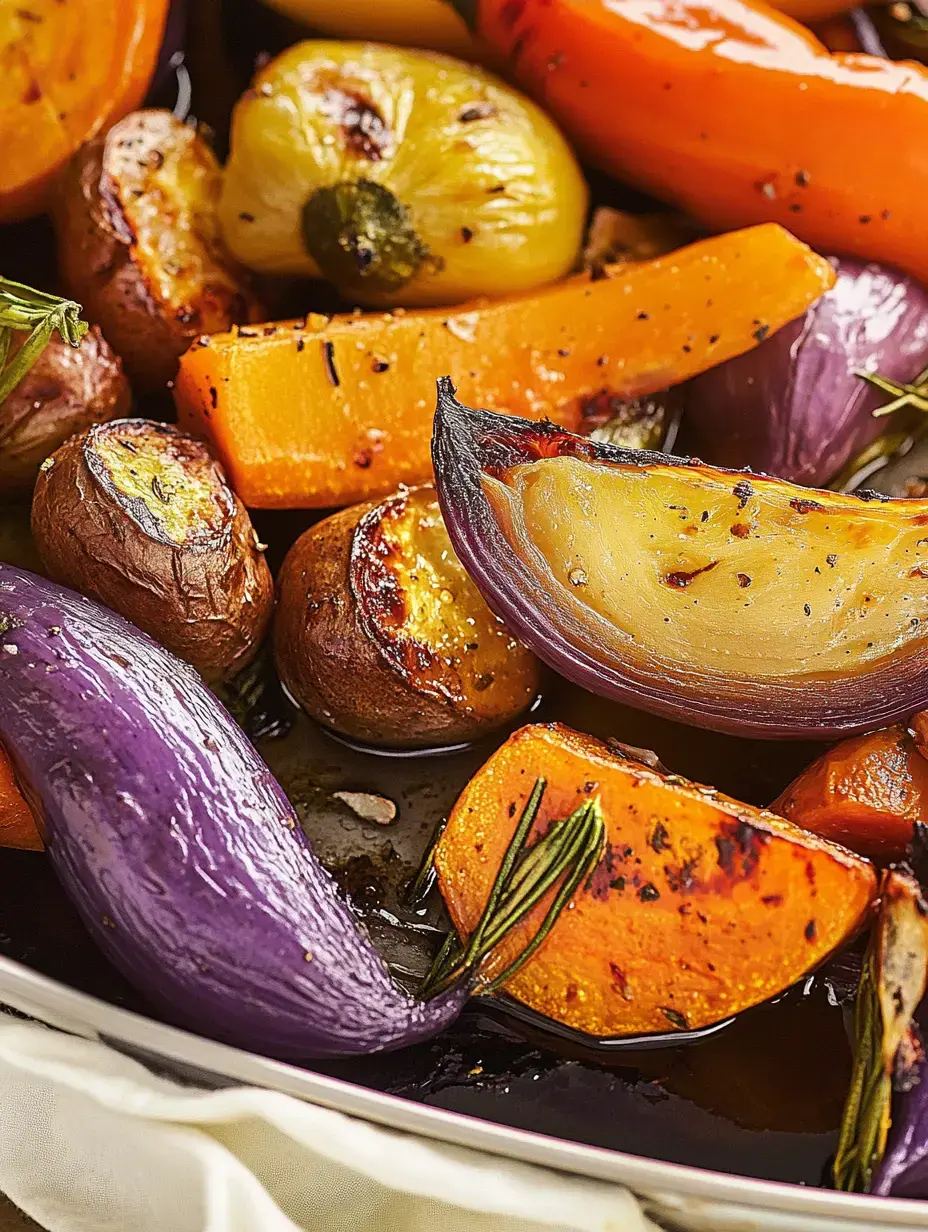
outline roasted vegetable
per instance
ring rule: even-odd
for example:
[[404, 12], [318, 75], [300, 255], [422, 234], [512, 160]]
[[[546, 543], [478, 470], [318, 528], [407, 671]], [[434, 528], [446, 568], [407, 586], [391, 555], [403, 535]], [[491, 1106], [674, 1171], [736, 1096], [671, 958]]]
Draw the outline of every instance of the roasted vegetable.
[[44, 846], [31, 812], [18, 787], [12, 767], [5, 753], [0, 749], [0, 846], [26, 850], [42, 850]]
[[165, 111], [145, 110], [127, 116], [105, 135], [83, 147], [69, 169], [56, 199], [56, 224], [60, 271], [65, 284], [121, 357], [134, 384], [143, 389], [162, 387], [175, 375], [178, 357], [195, 337], [262, 316], [240, 272], [222, 248], [215, 211], [220, 189], [220, 171], [211, 151], [197, 131]]
[[582, 274], [558, 286], [453, 314], [434, 310], [394, 315], [319, 317], [204, 339], [184, 355], [174, 393], [182, 426], [212, 440], [238, 494], [252, 508], [331, 507], [388, 494], [400, 485], [429, 479], [428, 440], [436, 374], [449, 371], [468, 397], [479, 404], [537, 418], [546, 416], [576, 428], [587, 414], [597, 426], [608, 416], [608, 403], [659, 391], [745, 350], [802, 312], [833, 283], [833, 269], [777, 226], [712, 238], [651, 262], [610, 268], [596, 281]]
[[523, 642], [556, 670], [588, 689], [697, 726], [761, 738], [830, 738], [885, 726], [928, 702], [928, 625], [924, 618], [924, 588], [928, 572], [928, 501], [879, 499], [815, 491], [747, 472], [725, 471], [663, 455], [626, 451], [571, 435], [556, 427], [469, 409], [456, 402], [449, 380], [441, 380], [433, 443], [436, 484], [444, 518], [456, 552], [488, 603]]
[[539, 691], [540, 668], [536, 657], [519, 645], [490, 611], [455, 557], [442, 521], [433, 488], [405, 490], [379, 503], [346, 509], [308, 529], [289, 552], [278, 580], [279, 602], [275, 626], [276, 658], [280, 677], [295, 700], [321, 723], [349, 737], [369, 743], [410, 747], [447, 744], [470, 740], [512, 720], [532, 703]]
[[728, 467], [746, 466], [811, 486], [823, 486], [886, 428], [886, 421], [872, 415], [888, 398], [856, 374], [875, 371], [892, 380], [908, 382], [928, 363], [928, 292], [914, 279], [883, 266], [835, 259], [837, 283], [802, 316], [751, 352], [712, 369], [689, 384], [683, 392], [685, 411], [683, 446], [710, 463]]
[[[547, 784], [534, 827], [542, 835], [550, 821], [595, 798], [607, 829], [603, 857], [533, 955], [502, 985], [507, 993], [561, 1023], [599, 1037], [693, 1029], [720, 1021], [785, 989], [811, 970], [859, 929], [875, 893], [875, 875], [870, 863], [777, 817], [615, 753], [596, 740], [554, 723], [521, 728], [494, 754], [457, 801], [434, 855], [440, 887], [456, 928], [466, 938], [472, 933], [519, 817], [537, 779]], [[548, 905], [543, 901], [483, 966], [482, 979], [492, 982], [535, 933]]]
[[48, 857], [93, 938], [110, 961], [162, 1014], [194, 1030], [270, 1056], [305, 1058], [374, 1052], [411, 1043], [437, 1033], [455, 1018], [467, 994], [463, 987], [424, 1003], [412, 1000], [392, 983], [381, 960], [313, 853], [286, 797], [257, 752], [196, 674], [121, 617], [33, 575], [0, 565], [0, 737], [48, 838]]
[[445, 0], [340, 0], [336, 5], [330, 0], [265, 0], [269, 5], [318, 32], [339, 38], [361, 38], [378, 42], [427, 48], [469, 58], [478, 58], [482, 50], [470, 35], [464, 22]]
[[867, 735], [852, 737], [829, 750], [798, 776], [769, 808], [808, 829], [863, 854], [884, 857], [903, 854], [913, 838], [913, 828], [918, 821], [928, 821], [928, 761], [921, 755], [902, 723]]
[[33, 499], [32, 532], [47, 574], [121, 613], [191, 664], [210, 682], [231, 676], [253, 658], [267, 630], [273, 606], [273, 581], [248, 515], [204, 445], [168, 426], [143, 420], [123, 420], [92, 428], [71, 439], [43, 465]]
[[0, 131], [0, 223], [27, 217], [46, 207], [52, 181], [77, 148], [142, 102], [156, 63], [170, 0], [123, 0], [109, 7], [103, 21], [95, 0], [31, 0], [27, 6], [5, 5], [0, 23]]
[[816, 248], [887, 262], [928, 282], [928, 245], [918, 241], [928, 181], [925, 134], [928, 129], [928, 72], [917, 65], [858, 55], [834, 55], [796, 22], [753, 0], [685, 0], [641, 6], [630, 0], [518, 0], [453, 0], [456, 6], [494, 50], [508, 58], [514, 77], [549, 111], [590, 162], [720, 230], [765, 221], [779, 221]]
[[[71, 436], [89, 426], [125, 416], [131, 407], [131, 392], [119, 359], [105, 341], [98, 327], [93, 327], [75, 348], [58, 338], [51, 339], [29, 371], [0, 405], [0, 499], [17, 498], [31, 493], [42, 462]], [[17, 338], [12, 351], [21, 346]]]
[[[855, 1006], [854, 1068], [833, 1167], [836, 1188], [848, 1190], [907, 1193], [924, 1197], [928, 1191], [925, 1161], [928, 1150], [928, 1124], [923, 1091], [894, 1108], [893, 1092], [917, 1091], [927, 1073], [915, 1014], [924, 995], [928, 973], [928, 908], [917, 879], [904, 865], [884, 872], [880, 887], [880, 915], [870, 940]], [[896, 1124], [890, 1155], [884, 1158], [890, 1124]]]
[[456, 304], [482, 294], [498, 296], [529, 290], [559, 278], [572, 268], [579, 254], [587, 202], [586, 184], [570, 150], [557, 128], [536, 106], [478, 68], [427, 52], [364, 44], [307, 41], [290, 48], [263, 69], [236, 108], [219, 212], [225, 239], [234, 255], [255, 271], [327, 277], [354, 303], [391, 305]]

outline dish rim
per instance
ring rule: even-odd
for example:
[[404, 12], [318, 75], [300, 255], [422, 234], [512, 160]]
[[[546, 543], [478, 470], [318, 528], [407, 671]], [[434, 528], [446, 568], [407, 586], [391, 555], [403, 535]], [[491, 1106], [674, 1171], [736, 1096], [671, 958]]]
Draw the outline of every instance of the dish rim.
[[867, 1217], [880, 1226], [909, 1228], [928, 1225], [928, 1201], [841, 1193], [783, 1182], [764, 1180], [648, 1158], [510, 1127], [465, 1114], [420, 1104], [342, 1079], [330, 1077], [220, 1043], [117, 1006], [44, 975], [15, 960], [0, 955], [0, 1003], [63, 1031], [95, 1037], [128, 1054], [194, 1069], [229, 1086], [242, 1083], [275, 1090], [384, 1127], [592, 1179], [623, 1185], [636, 1193], [653, 1194], [669, 1191], [690, 1199], [742, 1205], [796, 1215], [849, 1220]]

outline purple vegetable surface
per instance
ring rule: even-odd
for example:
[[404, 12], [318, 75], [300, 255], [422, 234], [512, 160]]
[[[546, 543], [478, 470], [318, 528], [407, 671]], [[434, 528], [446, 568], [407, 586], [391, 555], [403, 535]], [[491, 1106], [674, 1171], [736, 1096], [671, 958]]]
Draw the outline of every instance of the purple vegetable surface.
[[837, 272], [837, 283], [803, 315], [752, 350], [700, 375], [682, 388], [685, 402], [682, 449], [714, 465], [750, 468], [811, 486], [824, 486], [886, 427], [887, 421], [872, 414], [888, 397], [854, 374], [856, 370], [875, 371], [892, 380], [910, 382], [928, 363], [928, 291], [912, 278], [886, 267], [843, 258], [831, 260]]
[[[914, 1073], [915, 1082], [907, 1092], [895, 1094], [893, 1101], [892, 1123], [886, 1150], [872, 1186], [872, 1192], [879, 1195], [928, 1200], [928, 1060], [923, 1055], [916, 1065]], [[928, 999], [922, 1003], [919, 1015], [919, 1024], [923, 1040], [928, 1038]]]
[[277, 1057], [306, 1058], [368, 1053], [405, 1045], [433, 1035], [455, 1019], [467, 994], [463, 988], [421, 1003], [399, 991], [308, 844], [285, 794], [250, 743], [195, 672], [119, 616], [70, 591], [4, 563], [0, 573], [0, 737], [45, 833], [49, 858], [97, 944], [118, 969], [167, 1017], [202, 1033]]

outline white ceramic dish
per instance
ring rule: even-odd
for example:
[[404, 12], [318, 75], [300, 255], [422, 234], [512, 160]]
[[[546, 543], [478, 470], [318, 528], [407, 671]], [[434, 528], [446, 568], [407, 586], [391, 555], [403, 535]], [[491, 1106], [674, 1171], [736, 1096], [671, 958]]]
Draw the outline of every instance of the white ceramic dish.
[[274, 1089], [347, 1114], [409, 1132], [572, 1173], [625, 1185], [640, 1196], [652, 1217], [675, 1232], [869, 1232], [873, 1229], [894, 1229], [898, 1232], [924, 1232], [928, 1227], [928, 1202], [868, 1198], [740, 1177], [646, 1159], [496, 1125], [456, 1113], [428, 1107], [222, 1045], [113, 1006], [39, 974], [17, 962], [0, 957], [0, 1003], [67, 1031], [103, 1040], [159, 1070], [199, 1084], [216, 1087], [246, 1083]]

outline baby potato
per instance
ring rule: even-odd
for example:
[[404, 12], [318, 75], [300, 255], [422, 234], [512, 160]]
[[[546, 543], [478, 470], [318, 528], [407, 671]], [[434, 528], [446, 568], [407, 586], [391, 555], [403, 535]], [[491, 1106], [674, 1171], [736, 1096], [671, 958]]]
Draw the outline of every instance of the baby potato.
[[87, 318], [98, 323], [122, 359], [132, 382], [140, 389], [161, 388], [175, 376], [179, 356], [197, 335], [228, 330], [233, 324], [260, 319], [262, 313], [243, 276], [223, 248], [216, 213], [222, 174], [213, 154], [199, 134], [164, 110], [134, 111], [104, 135], [82, 147], [66, 173], [57, 199], [55, 215], [60, 273], [69, 293], [83, 305]]
[[32, 503], [32, 532], [45, 572], [51, 578], [97, 600], [126, 617], [196, 669], [209, 683], [232, 677], [254, 657], [269, 626], [273, 605], [273, 580], [247, 511], [226, 483], [223, 473], [202, 442], [164, 424], [129, 418], [93, 427], [70, 440], [43, 464]]
[[289, 552], [278, 579], [278, 607], [275, 622], [275, 651], [279, 676], [296, 702], [319, 722], [352, 739], [375, 745], [412, 748], [451, 744], [474, 739], [514, 719], [533, 702], [540, 688], [540, 664], [490, 611], [453, 552], [432, 486], [402, 490], [388, 499], [345, 509], [308, 529]]
[[417, 306], [459, 303], [480, 295], [497, 296], [528, 290], [561, 277], [573, 267], [580, 249], [587, 202], [586, 186], [574, 156], [553, 122], [534, 104], [485, 71], [439, 54], [372, 44], [307, 40], [288, 49], [266, 66], [236, 106], [219, 210], [224, 237], [235, 258], [256, 271], [327, 278], [348, 298], [360, 304]]
[[[17, 499], [30, 494], [44, 459], [74, 434], [93, 424], [124, 417], [131, 407], [131, 392], [120, 361], [108, 345], [98, 327], [94, 326], [86, 333], [78, 347], [72, 347], [55, 334], [23, 379], [0, 405], [0, 500]], [[16, 334], [11, 355], [22, 345], [27, 335]]]

